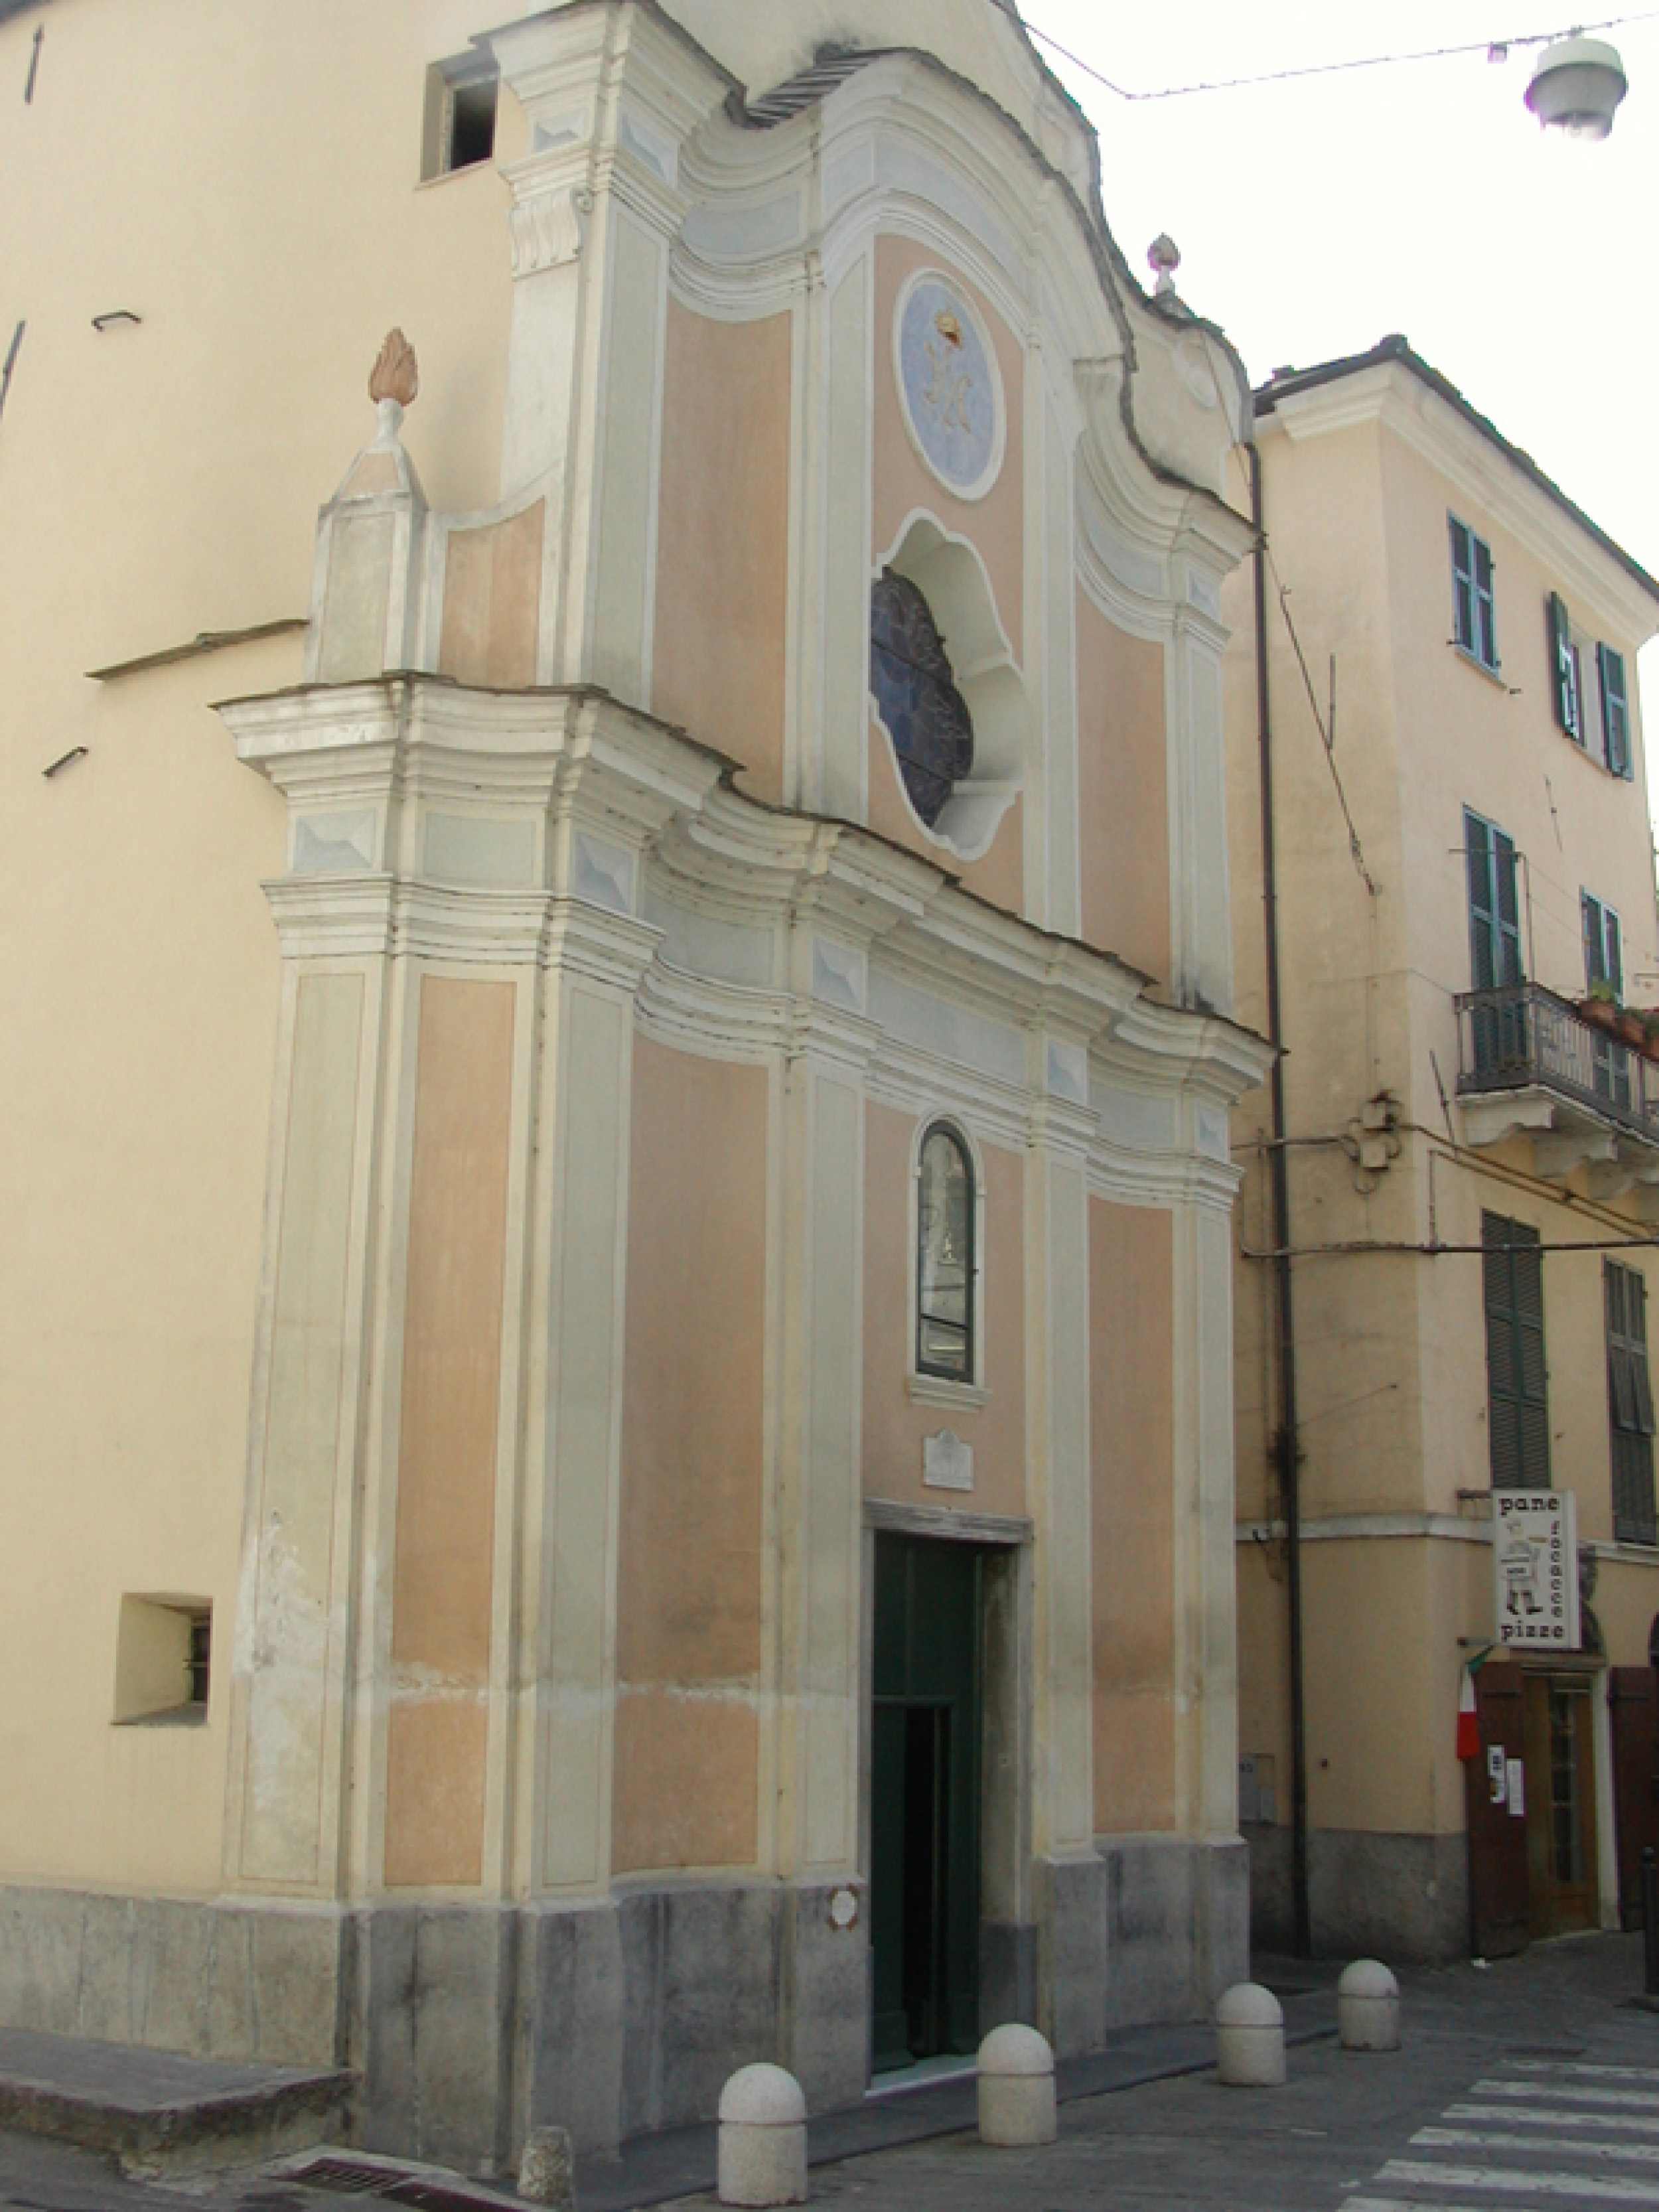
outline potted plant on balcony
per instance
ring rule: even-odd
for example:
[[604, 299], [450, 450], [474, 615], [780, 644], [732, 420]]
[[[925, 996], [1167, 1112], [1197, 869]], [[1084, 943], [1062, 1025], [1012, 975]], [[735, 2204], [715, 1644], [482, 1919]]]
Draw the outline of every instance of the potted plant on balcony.
[[1648, 1057], [1659, 1060], [1659, 1008], [1644, 1010], [1643, 1018], [1644, 1035], [1644, 1051]]
[[1613, 1036], [1620, 1033], [1620, 1012], [1614, 988], [1609, 981], [1597, 977], [1589, 985], [1587, 995], [1578, 1003], [1581, 1018], [1589, 1025]]
[[1644, 1050], [1647, 1042], [1646, 1017], [1639, 1011], [1620, 1006], [1618, 1011], [1618, 1034], [1626, 1043], [1638, 1050]]

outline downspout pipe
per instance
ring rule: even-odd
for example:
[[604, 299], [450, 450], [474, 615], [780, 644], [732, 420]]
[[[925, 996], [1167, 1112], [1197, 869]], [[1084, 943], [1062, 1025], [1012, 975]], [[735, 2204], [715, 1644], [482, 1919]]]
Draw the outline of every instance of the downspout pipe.
[[1288, 1692], [1291, 1746], [1291, 1879], [1294, 1948], [1297, 1956], [1310, 1956], [1312, 1946], [1309, 1870], [1298, 1420], [1287, 1134], [1285, 1088], [1274, 819], [1264, 497], [1259, 447], [1252, 441], [1248, 449], [1255, 543], [1254, 573], [1265, 965], [1267, 1037], [1276, 1050], [1270, 1078], [1272, 1142], [1268, 1149], [1270, 1193], [1273, 1214], [1279, 1422], [1277, 1440], [1285, 1544], [1288, 1628]]

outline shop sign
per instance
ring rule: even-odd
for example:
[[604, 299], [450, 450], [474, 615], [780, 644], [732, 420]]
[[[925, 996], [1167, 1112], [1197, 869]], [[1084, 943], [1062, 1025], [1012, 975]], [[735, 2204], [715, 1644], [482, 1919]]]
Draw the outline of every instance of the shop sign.
[[1575, 1496], [1569, 1492], [1497, 1490], [1492, 1493], [1497, 1638], [1501, 1644], [1525, 1649], [1578, 1650], [1581, 1643]]

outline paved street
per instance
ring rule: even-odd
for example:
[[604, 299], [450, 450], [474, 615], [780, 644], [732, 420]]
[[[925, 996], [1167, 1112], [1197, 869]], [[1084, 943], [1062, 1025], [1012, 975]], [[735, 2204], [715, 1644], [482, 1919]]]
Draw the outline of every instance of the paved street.
[[[1659, 2207], [1659, 2018], [1628, 2004], [1642, 1974], [1638, 1939], [1591, 1936], [1540, 1947], [1519, 1960], [1405, 1975], [1406, 2047], [1397, 2056], [1359, 2057], [1323, 2039], [1293, 2050], [1288, 2086], [1268, 2093], [1222, 2089], [1212, 2073], [1189, 2074], [1065, 2105], [1059, 2145], [1040, 2153], [992, 2152], [964, 2133], [813, 2167], [812, 2202], [854, 2212], [1598, 2212], [1597, 2207]], [[90, 2154], [22, 2137], [0, 2136], [0, 2206], [36, 2212], [340, 2212], [343, 2197], [299, 2187], [279, 2168], [168, 2185], [125, 2181]], [[1282, 1966], [1259, 1969], [1287, 1986], [1330, 1981], [1334, 1969]]]
[[1406, 1977], [1407, 2047], [1395, 2057], [1359, 2057], [1323, 2041], [1292, 2052], [1288, 2086], [1271, 2093], [1222, 2089], [1212, 2075], [1189, 2075], [1063, 2107], [1060, 2144], [1042, 2153], [989, 2152], [968, 2136], [951, 2137], [814, 2171], [813, 2199], [866, 2212], [1558, 2212], [1613, 2206], [1659, 2207], [1659, 2018], [1623, 2002], [1641, 1984], [1639, 1941], [1598, 1937], [1565, 1941], [1482, 1972], [1468, 1967]]

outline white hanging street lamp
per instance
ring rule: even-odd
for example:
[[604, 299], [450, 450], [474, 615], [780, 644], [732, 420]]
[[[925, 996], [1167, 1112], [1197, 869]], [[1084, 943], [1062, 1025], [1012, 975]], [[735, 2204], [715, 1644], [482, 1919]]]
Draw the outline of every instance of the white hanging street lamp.
[[1540, 57], [1524, 99], [1543, 126], [1558, 129], [1568, 137], [1595, 141], [1606, 140], [1613, 127], [1614, 115], [1628, 88], [1620, 56], [1611, 44], [1575, 34], [1548, 46]]

